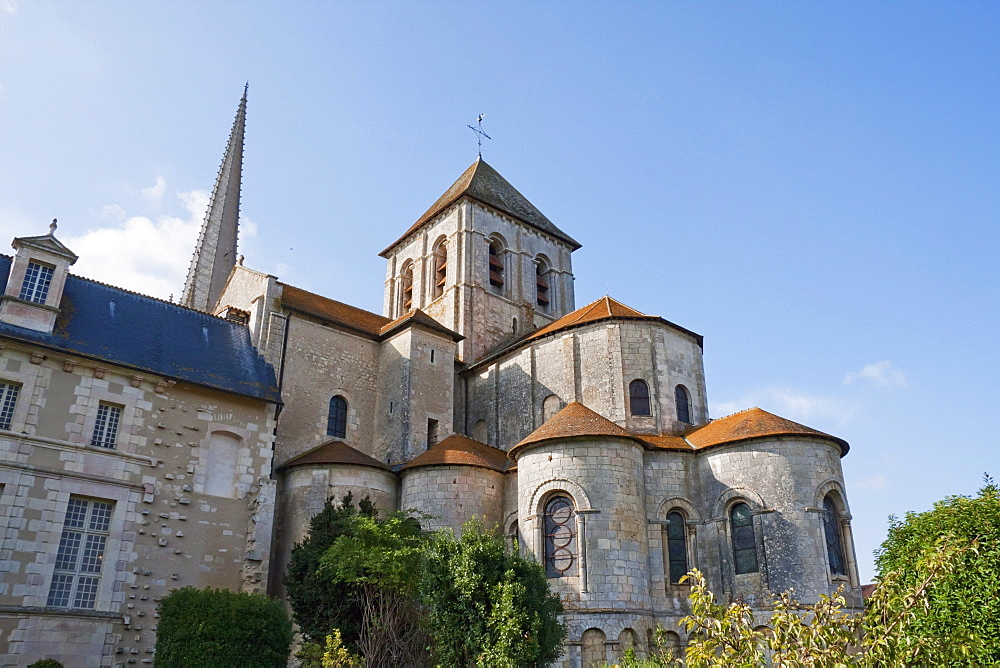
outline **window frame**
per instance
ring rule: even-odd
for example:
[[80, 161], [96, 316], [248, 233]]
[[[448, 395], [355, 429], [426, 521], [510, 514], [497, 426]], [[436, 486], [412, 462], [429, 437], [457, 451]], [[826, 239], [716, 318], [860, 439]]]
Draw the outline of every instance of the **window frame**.
[[4, 380], [0, 380], [0, 429], [6, 430], [10, 430], [12, 426], [18, 399], [23, 385], [20, 383], [14, 383]]
[[28, 302], [38, 304], [45, 304], [54, 276], [56, 267], [52, 265], [29, 258], [19, 293], [19, 299]]
[[[664, 536], [664, 544], [666, 551], [664, 557], [665, 573], [669, 586], [681, 585], [680, 580], [690, 569], [690, 563], [688, 547], [689, 546], [686, 516], [678, 508], [673, 508], [666, 514], [666, 522], [663, 526]], [[673, 547], [679, 544], [683, 558], [683, 571], [675, 576], [675, 563]], [[678, 529], [681, 536], [671, 535], [671, 529]], [[674, 522], [672, 518], [676, 518], [679, 522]]]
[[[729, 525], [733, 555], [733, 567], [736, 575], [742, 575], [760, 572], [760, 561], [758, 551], [757, 536], [753, 518], [753, 510], [747, 502], [741, 500], [731, 505], [728, 513]], [[741, 566], [740, 554], [753, 554], [753, 567]], [[739, 518], [741, 522], [737, 523], [737, 512], [742, 508], [746, 508], [745, 517]], [[749, 542], [749, 546], [739, 547], [742, 543]]]
[[682, 384], [677, 384], [674, 391], [675, 397], [676, 413], [678, 421], [687, 424], [693, 424], [692, 417], [691, 395], [687, 388]]
[[[561, 578], [574, 576], [579, 558], [578, 550], [579, 528], [576, 521], [576, 505], [572, 497], [564, 492], [557, 492], [548, 497], [544, 502], [542, 517], [542, 560], [547, 578]], [[565, 527], [566, 533], [560, 530]]]
[[96, 447], [100, 447], [116, 451], [125, 406], [100, 400], [95, 418], [90, 445]]
[[[652, 403], [649, 385], [643, 378], [636, 378], [629, 382], [629, 414], [633, 417], [652, 417]], [[644, 408], [645, 412], [640, 411]]]
[[[822, 508], [823, 532], [829, 570], [833, 577], [848, 577], [848, 572], [845, 544], [843, 538], [843, 532], [840, 520], [840, 512], [839, 505], [831, 492], [823, 497]], [[839, 560], [839, 571], [837, 566], [835, 560]]]
[[442, 238], [437, 243], [432, 251], [433, 263], [433, 281], [431, 287], [431, 297], [433, 300], [443, 296], [448, 276], [447, 267], [448, 263], [447, 258], [447, 250], [448, 244], [446, 239]]
[[[70, 497], [66, 508], [54, 567], [46, 601], [46, 607], [65, 609], [92, 610], [96, 608], [101, 578], [108, 546], [111, 542], [111, 526], [114, 514], [115, 502], [111, 500], [89, 498], [75, 495]], [[95, 526], [95, 519], [100, 523]]]
[[346, 439], [348, 416], [348, 400], [343, 396], [338, 394], [331, 397], [328, 403], [328, 409], [326, 435], [335, 438]]

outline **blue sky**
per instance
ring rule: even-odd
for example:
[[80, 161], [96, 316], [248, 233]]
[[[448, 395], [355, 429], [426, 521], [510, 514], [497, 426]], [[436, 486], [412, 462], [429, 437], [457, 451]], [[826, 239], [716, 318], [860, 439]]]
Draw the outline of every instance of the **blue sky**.
[[379, 312], [385, 264], [376, 254], [410, 225], [476, 158], [475, 135], [465, 126], [486, 113], [484, 158], [583, 247], [574, 255], [578, 306], [606, 295], [704, 334], [708, 392], [713, 418], [755, 405], [845, 438], [853, 446], [844, 463], [862, 578], [868, 579], [890, 515], [923, 509], [948, 494], [975, 493], [984, 472], [1000, 475], [1000, 432], [994, 426], [1000, 403], [1000, 281], [997, 277], [1000, 206], [1000, 11], [994, 3], [549, 2], [543, 3], [67, 2], [0, 0], [0, 236], [39, 234], [58, 216], [60, 237], [81, 255], [78, 273], [165, 298], [179, 291], [244, 82], [250, 83], [244, 174], [242, 251], [248, 264], [296, 285]]

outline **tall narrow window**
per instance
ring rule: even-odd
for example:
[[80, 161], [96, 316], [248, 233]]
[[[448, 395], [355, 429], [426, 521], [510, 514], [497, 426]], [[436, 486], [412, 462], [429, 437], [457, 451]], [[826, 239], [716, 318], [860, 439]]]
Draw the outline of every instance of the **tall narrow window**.
[[504, 287], [504, 275], [503, 248], [501, 244], [498, 240], [491, 240], [489, 243], [489, 282], [493, 287], [500, 288]]
[[650, 399], [648, 386], [644, 380], [640, 379], [634, 379], [629, 386], [630, 410], [631, 415], [636, 416], [651, 416], [651, 411]]
[[447, 244], [442, 240], [437, 246], [434, 252], [434, 283], [432, 291], [432, 298], [436, 299], [442, 295], [447, 281]]
[[736, 574], [742, 574], [755, 572], [759, 571], [755, 536], [751, 511], [747, 503], [737, 503], [730, 511], [730, 518], [735, 567]]
[[547, 396], [543, 401], [542, 407], [543, 419], [543, 423], [546, 422], [556, 414], [562, 408], [561, 401], [558, 396], [553, 394]]
[[691, 424], [690, 398], [687, 389], [682, 385], [677, 385], [675, 389], [675, 400], [677, 412], [677, 419], [681, 422]]
[[548, 274], [549, 269], [543, 258], [538, 258], [535, 263], [536, 302], [539, 308], [544, 311], [548, 310], [550, 303]]
[[413, 306], [413, 270], [412, 263], [404, 267], [401, 276], [401, 303], [403, 312], [407, 312], [411, 310]]
[[48, 598], [47, 605], [54, 607], [91, 609], [95, 607], [98, 587], [111, 520], [113, 504], [109, 502], [70, 497], [67, 509]]
[[684, 517], [678, 512], [672, 512], [667, 515], [667, 523], [666, 528], [669, 571], [669, 580], [672, 585], [678, 583], [688, 571], [686, 536], [686, 527]]
[[100, 401], [98, 409], [91, 445], [112, 449], [116, 448], [116, 443], [122, 411], [122, 407]]
[[824, 511], [823, 515], [825, 536], [829, 563], [831, 573], [839, 575], [847, 575], [844, 556], [842, 536], [839, 519], [839, 514], [836, 504], [831, 496], [827, 495], [824, 499], [823, 504]]
[[342, 439], [346, 437], [347, 417], [347, 402], [345, 398], [339, 395], [331, 398], [329, 404], [327, 428], [327, 435]]
[[544, 562], [547, 577], [560, 577], [571, 575], [571, 570], [576, 560], [576, 532], [573, 502], [567, 497], [559, 495], [552, 498], [546, 503], [544, 511]]
[[427, 430], [427, 447], [428, 449], [438, 442], [438, 420], [434, 419], [428, 419]]
[[54, 272], [54, 267], [49, 265], [42, 264], [29, 261], [23, 283], [20, 291], [19, 298], [31, 302], [43, 304], [46, 299]]
[[0, 382], [0, 429], [10, 429], [13, 416], [14, 410], [20, 389], [20, 385]]

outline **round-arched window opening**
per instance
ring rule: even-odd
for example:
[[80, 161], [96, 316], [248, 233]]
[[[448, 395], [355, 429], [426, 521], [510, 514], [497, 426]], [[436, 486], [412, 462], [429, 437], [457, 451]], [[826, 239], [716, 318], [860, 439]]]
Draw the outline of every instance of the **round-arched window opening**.
[[544, 562], [547, 577], [562, 577], [571, 575], [576, 562], [576, 531], [575, 508], [571, 499], [565, 496], [559, 495], [553, 497], [546, 503], [544, 513]]

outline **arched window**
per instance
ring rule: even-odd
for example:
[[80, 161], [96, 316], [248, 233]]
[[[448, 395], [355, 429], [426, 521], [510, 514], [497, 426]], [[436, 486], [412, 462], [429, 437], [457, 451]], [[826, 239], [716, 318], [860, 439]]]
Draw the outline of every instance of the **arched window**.
[[567, 496], [557, 495], [548, 500], [544, 509], [544, 562], [547, 577], [561, 577], [571, 575], [576, 559], [576, 533], [574, 505], [571, 499]]
[[503, 258], [504, 251], [502, 243], [497, 239], [490, 239], [488, 248], [489, 258], [489, 284], [501, 291], [505, 283], [504, 274], [505, 268]]
[[607, 656], [606, 637], [605, 633], [600, 630], [592, 627], [584, 632], [581, 639], [581, 663], [584, 668], [598, 668], [607, 665]]
[[412, 264], [407, 264], [403, 269], [401, 275], [401, 307], [402, 312], [407, 312], [413, 308], [413, 268]]
[[472, 438], [477, 441], [484, 444], [488, 443], [488, 427], [486, 421], [481, 419], [474, 423], [472, 431]]
[[675, 400], [677, 411], [677, 419], [684, 423], [691, 424], [691, 410], [689, 393], [683, 385], [677, 385], [675, 389]]
[[651, 416], [651, 411], [649, 389], [647, 383], [641, 379], [636, 379], [630, 382], [629, 388], [630, 412], [632, 416]]
[[847, 575], [844, 553], [842, 536], [837, 506], [831, 494], [824, 497], [823, 506], [824, 511], [823, 515], [824, 528], [829, 564], [831, 573], [838, 575]]
[[517, 520], [514, 520], [510, 525], [508, 529], [508, 547], [511, 553], [515, 553], [518, 551], [521, 540], [520, 539], [519, 529]]
[[667, 514], [667, 526], [666, 524], [669, 582], [676, 585], [688, 573], [688, 567], [685, 519], [681, 513], [675, 511]]
[[543, 423], [548, 421], [552, 417], [562, 408], [561, 402], [558, 396], [550, 393], [543, 401], [542, 407], [543, 419]]
[[331, 398], [329, 403], [329, 407], [327, 427], [327, 435], [342, 439], [346, 437], [347, 415], [347, 402], [345, 398], [339, 395]]
[[750, 508], [746, 503], [739, 503], [730, 508], [730, 521], [736, 574], [752, 573], [759, 571], [753, 521]]
[[439, 297], [443, 294], [445, 285], [447, 281], [447, 243], [442, 239], [437, 245], [433, 253], [434, 271], [434, 281], [432, 291], [432, 298], [435, 299]]
[[550, 305], [549, 284], [548, 275], [550, 270], [548, 265], [544, 258], [538, 257], [535, 262], [536, 303], [540, 310], [547, 311]]

